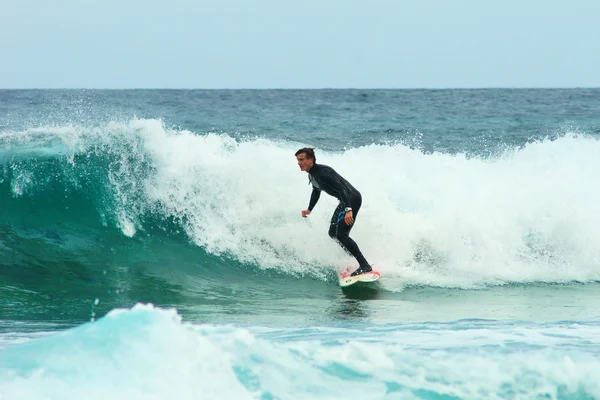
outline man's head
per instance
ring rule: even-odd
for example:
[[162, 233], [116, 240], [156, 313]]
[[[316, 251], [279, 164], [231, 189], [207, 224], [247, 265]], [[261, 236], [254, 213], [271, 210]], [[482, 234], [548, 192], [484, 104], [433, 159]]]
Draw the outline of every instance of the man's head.
[[303, 148], [298, 150], [295, 154], [301, 171], [305, 171], [308, 172], [312, 167], [316, 161], [316, 157], [314, 153], [314, 148]]

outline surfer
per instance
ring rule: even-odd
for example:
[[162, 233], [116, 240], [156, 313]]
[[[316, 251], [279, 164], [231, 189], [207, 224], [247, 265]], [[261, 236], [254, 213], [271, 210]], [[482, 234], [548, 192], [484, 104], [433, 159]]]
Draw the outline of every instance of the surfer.
[[338, 242], [344, 250], [356, 258], [360, 266], [350, 276], [354, 276], [372, 271], [371, 267], [361, 252], [354, 240], [349, 237], [349, 233], [355, 221], [362, 202], [361, 193], [332, 168], [326, 165], [317, 164], [313, 148], [302, 148], [295, 153], [300, 170], [308, 173], [310, 182], [313, 187], [308, 209], [302, 211], [302, 217], [306, 218], [311, 212], [319, 199], [322, 191], [336, 198], [340, 201], [332, 216], [329, 231], [329, 236]]

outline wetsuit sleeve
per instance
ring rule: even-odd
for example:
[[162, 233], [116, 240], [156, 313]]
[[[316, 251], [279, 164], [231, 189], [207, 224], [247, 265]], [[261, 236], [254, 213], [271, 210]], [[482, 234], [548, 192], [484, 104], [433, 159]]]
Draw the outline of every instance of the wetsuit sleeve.
[[316, 204], [319, 199], [321, 194], [321, 190], [319, 189], [313, 188], [313, 190], [311, 194], [308, 210], [312, 212], [312, 210]]

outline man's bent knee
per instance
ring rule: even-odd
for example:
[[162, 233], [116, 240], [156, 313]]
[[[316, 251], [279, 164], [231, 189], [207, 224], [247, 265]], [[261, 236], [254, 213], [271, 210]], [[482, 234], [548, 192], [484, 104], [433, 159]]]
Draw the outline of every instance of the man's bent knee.
[[330, 238], [335, 239], [337, 239], [337, 230], [335, 226], [332, 226], [329, 230], [328, 235], [329, 233]]
[[345, 231], [333, 228], [329, 230], [329, 235], [332, 239], [337, 240], [343, 242], [345, 238], [349, 238], [349, 233]]

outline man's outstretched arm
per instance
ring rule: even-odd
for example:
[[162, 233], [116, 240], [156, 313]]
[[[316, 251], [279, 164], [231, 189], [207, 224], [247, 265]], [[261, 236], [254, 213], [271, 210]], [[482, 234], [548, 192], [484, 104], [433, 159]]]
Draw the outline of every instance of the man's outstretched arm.
[[310, 200], [309, 205], [307, 210], [302, 211], [302, 216], [305, 217], [310, 214], [312, 210], [318, 201], [320, 197], [321, 193], [321, 190], [314, 188], [313, 187], [313, 191], [312, 191]]
[[311, 194], [308, 210], [312, 212], [312, 210], [317, 203], [319, 199], [321, 194], [321, 190], [319, 189], [313, 188], [313, 190]]

